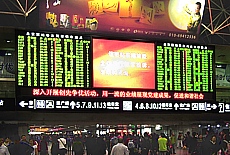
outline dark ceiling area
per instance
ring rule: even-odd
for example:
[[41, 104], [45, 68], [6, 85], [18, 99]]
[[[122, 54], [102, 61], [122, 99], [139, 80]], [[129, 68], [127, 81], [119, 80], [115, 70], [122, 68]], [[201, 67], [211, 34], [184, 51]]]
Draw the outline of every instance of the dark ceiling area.
[[163, 114], [147, 113], [110, 113], [106, 112], [98, 113], [79, 113], [81, 112], [75, 113], [52, 113], [30, 112], [8, 112], [0, 116], [0, 120], [4, 120], [4, 123], [9, 123], [13, 121], [15, 123], [25, 123], [31, 125], [50, 125], [54, 126], [59, 124], [63, 124], [68, 126], [75, 125], [81, 125], [85, 126], [95, 124], [108, 124], [112, 125], [121, 124], [137, 124], [135, 125], [144, 124], [154, 124], [175, 125], [179, 125], [208, 124], [206, 123], [214, 124], [218, 124], [229, 123], [229, 119], [228, 114], [223, 114], [205, 113], [199, 114], [193, 113], [183, 114], [167, 113], [169, 114], [161, 113]]
[[208, 44], [215, 44], [230, 45], [230, 1], [228, 0], [206, 0], [206, 5], [204, 14], [202, 22], [201, 31], [200, 41], [203, 43]]

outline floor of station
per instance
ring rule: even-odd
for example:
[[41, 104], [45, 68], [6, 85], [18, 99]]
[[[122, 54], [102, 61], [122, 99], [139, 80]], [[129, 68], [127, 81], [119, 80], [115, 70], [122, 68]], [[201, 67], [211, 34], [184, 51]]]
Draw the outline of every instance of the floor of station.
[[[176, 155], [191, 155], [189, 154], [187, 149], [176, 149]], [[72, 151], [68, 151], [66, 155], [74, 155], [76, 154], [72, 153]], [[48, 154], [51, 155], [52, 155], [50, 152], [50, 150]], [[87, 155], [87, 153], [86, 153], [82, 155]], [[105, 155], [110, 155], [108, 153]], [[174, 155], [173, 153], [172, 155]]]

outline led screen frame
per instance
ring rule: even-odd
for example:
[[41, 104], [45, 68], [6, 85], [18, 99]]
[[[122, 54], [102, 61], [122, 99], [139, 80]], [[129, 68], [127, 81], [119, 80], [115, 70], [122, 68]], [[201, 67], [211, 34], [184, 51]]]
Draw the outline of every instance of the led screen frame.
[[[126, 88], [104, 87], [94, 87], [93, 78], [93, 70], [96, 66], [93, 66], [93, 51], [91, 51], [90, 60], [91, 60], [90, 67], [91, 71], [90, 72], [90, 87], [78, 87], [74, 88], [68, 87], [30, 87], [18, 88], [16, 84], [17, 94], [17, 106], [21, 105], [20, 110], [24, 109], [32, 104], [35, 104], [34, 101], [45, 99], [43, 100], [52, 100], [52, 98], [55, 102], [58, 98], [63, 101], [67, 101], [62, 103], [65, 104], [71, 100], [75, 101], [79, 99], [80, 101], [84, 102], [84, 100], [88, 101], [92, 100], [107, 101], [108, 104], [114, 103], [118, 100], [122, 104], [126, 101], [125, 103], [129, 103], [128, 101], [132, 101], [139, 102], [143, 101], [148, 102], [172, 102], [170, 103], [179, 102], [206, 102], [204, 101], [214, 102], [215, 100], [214, 89], [213, 93], [205, 92], [197, 92], [193, 91], [189, 92], [184, 91], [164, 90], [157, 90], [157, 78], [154, 79], [155, 84], [155, 88], [151, 89], [152, 88]], [[93, 50], [93, 39], [102, 40], [114, 41], [118, 41], [135, 44], [140, 44], [145, 43], [150, 45], [157, 45], [161, 42], [155, 42], [139, 40], [127, 40], [117, 38], [93, 37], [91, 41], [90, 49]], [[154, 65], [157, 66], [157, 53], [155, 52], [153, 57], [155, 58]], [[200, 45], [194, 45], [188, 44], [194, 46], [202, 46]], [[152, 51], [157, 50], [153, 47]], [[39, 105], [43, 110], [46, 109]], [[86, 111], [90, 111], [90, 109], [86, 109]], [[215, 84], [215, 79], [212, 83]], [[61, 104], [61, 101], [56, 104]], [[58, 91], [58, 94], [54, 93]], [[32, 110], [31, 108], [26, 110]], [[24, 30], [20, 33], [25, 32]], [[179, 44], [178, 42], [174, 44]], [[156, 76], [157, 71], [155, 71]]]

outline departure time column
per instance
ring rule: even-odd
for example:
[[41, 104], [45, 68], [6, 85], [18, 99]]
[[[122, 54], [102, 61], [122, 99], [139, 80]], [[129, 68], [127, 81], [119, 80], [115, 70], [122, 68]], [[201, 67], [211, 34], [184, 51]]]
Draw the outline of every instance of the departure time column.
[[84, 55], [84, 45], [83, 40], [76, 40], [76, 83], [77, 87], [84, 87], [84, 59], [83, 61]]
[[193, 86], [194, 82], [192, 78], [193, 65], [192, 56], [192, 51], [190, 49], [186, 49], [186, 62], [187, 60], [186, 67], [186, 91], [193, 91]]
[[170, 90], [174, 89], [172, 87], [172, 76], [173, 78], [172, 71], [172, 47], [165, 47], [164, 50], [164, 61], [165, 59], [164, 63], [165, 69], [164, 68], [165, 72], [165, 89], [163, 90]]
[[48, 67], [49, 69], [48, 62], [48, 50], [47, 52], [48, 48], [47, 49], [48, 44], [47, 37], [40, 37], [40, 44], [41, 42], [40, 47], [40, 86], [48, 86], [48, 82], [49, 78], [48, 77]]
[[211, 92], [213, 92], [213, 50], [208, 50], [209, 56], [209, 63], [210, 61], [209, 70], [209, 77], [210, 75], [209, 80], [210, 87], [209, 90]]
[[164, 88], [164, 62], [163, 64], [164, 60], [163, 57], [164, 51], [162, 46], [157, 46], [157, 52], [156, 50], [157, 54], [157, 89], [160, 90], [164, 90], [165, 86]]
[[208, 49], [202, 49], [201, 52], [202, 50], [201, 54], [202, 52], [202, 62], [201, 60], [202, 64], [202, 71], [201, 69], [202, 73], [202, 90], [207, 92], [209, 90], [208, 88], [209, 82], [208, 78], [209, 80], [209, 54], [207, 50]]
[[84, 42], [86, 49], [86, 72], [87, 76], [85, 77], [87, 77], [86, 82], [86, 87], [90, 87], [90, 65], [89, 54], [89, 50], [90, 46], [88, 45], [90, 45], [90, 41], [84, 40]]
[[74, 79], [73, 74], [74, 76], [73, 69], [73, 57], [74, 59], [73, 50], [73, 40], [71, 39], [64, 39], [64, 52], [65, 68], [65, 87], [77, 87], [74, 84]]
[[55, 70], [54, 68], [55, 72], [55, 87], [62, 87], [63, 85], [63, 69], [64, 65], [63, 67], [63, 61], [62, 63], [63, 59], [62, 45], [61, 43], [62, 39], [60, 38], [56, 38], [55, 47]]
[[181, 70], [182, 72], [181, 67], [182, 69], [181, 64], [181, 59], [180, 61], [181, 55], [180, 48], [174, 48], [173, 52], [174, 50], [174, 90], [179, 91], [183, 90], [182, 89], [181, 82], [181, 77], [182, 79], [181, 74]]
[[31, 54], [31, 47], [32, 49], [31, 40], [31, 36], [28, 36], [27, 39], [27, 77], [28, 75], [27, 81], [27, 83], [28, 81], [27, 86], [31, 86], [31, 59], [32, 61]]
[[18, 86], [25, 86], [26, 84], [24, 83], [24, 79], [26, 74], [25, 72], [25, 68], [26, 64], [24, 56], [25, 56], [27, 55], [24, 55], [25, 43], [25, 37], [20, 35], [18, 37]]

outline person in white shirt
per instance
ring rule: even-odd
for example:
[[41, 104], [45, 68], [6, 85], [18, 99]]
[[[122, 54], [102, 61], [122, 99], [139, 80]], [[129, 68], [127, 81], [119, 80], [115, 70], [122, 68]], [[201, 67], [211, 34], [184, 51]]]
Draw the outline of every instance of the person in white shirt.
[[2, 143], [4, 143], [4, 139], [2, 138], [0, 138], [0, 155], [10, 155], [10, 154], [7, 147]]
[[59, 154], [61, 155], [65, 155], [67, 151], [66, 146], [66, 139], [62, 137], [61, 136], [58, 140], [59, 144], [59, 148], [60, 152]]
[[123, 144], [123, 139], [122, 138], [118, 138], [118, 144], [114, 145], [112, 148], [111, 154], [109, 155], [129, 155], [129, 151], [127, 146]]
[[34, 149], [32, 153], [30, 154], [33, 155], [38, 155], [38, 145], [36, 143], [32, 138], [31, 140], [30, 138], [29, 143], [33, 148]]

